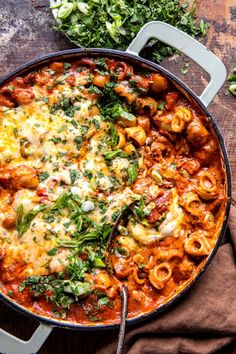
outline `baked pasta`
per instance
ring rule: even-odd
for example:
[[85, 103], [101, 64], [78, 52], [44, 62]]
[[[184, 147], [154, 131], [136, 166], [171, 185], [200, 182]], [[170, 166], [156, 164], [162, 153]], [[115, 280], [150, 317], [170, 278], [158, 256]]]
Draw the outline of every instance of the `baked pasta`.
[[[223, 221], [226, 201], [225, 174], [218, 141], [206, 117], [171, 84], [168, 79], [156, 72], [150, 72], [113, 58], [83, 58], [69, 62], [58, 61], [21, 77], [15, 77], [0, 89], [0, 291], [11, 299], [31, 311], [44, 316], [87, 325], [96, 323], [111, 324], [120, 321], [120, 291], [122, 284], [127, 283], [129, 291], [128, 313], [130, 318], [152, 311], [180, 292], [197, 274], [216, 243]], [[112, 226], [121, 212], [131, 204], [132, 213], [119, 225], [110, 253], [106, 255], [106, 245]]]

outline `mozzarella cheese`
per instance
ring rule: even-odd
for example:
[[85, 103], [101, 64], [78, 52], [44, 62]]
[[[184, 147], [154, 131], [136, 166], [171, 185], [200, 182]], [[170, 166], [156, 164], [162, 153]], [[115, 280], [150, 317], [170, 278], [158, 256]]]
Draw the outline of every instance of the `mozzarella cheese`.
[[[36, 209], [40, 204], [46, 204], [49, 209], [64, 192], [80, 197], [82, 201], [91, 198], [97, 198], [105, 205], [103, 210], [96, 202], [94, 209], [89, 215], [92, 221], [98, 224], [102, 222], [113, 223], [117, 214], [125, 205], [130, 204], [138, 197], [126, 184], [131, 163], [127, 157], [119, 156], [107, 161], [104, 154], [112, 149], [109, 143], [108, 134], [110, 123], [105, 121], [99, 114], [94, 117], [90, 117], [90, 107], [97, 102], [86, 98], [78, 87], [72, 87], [66, 84], [57, 86], [53, 93], [48, 94], [44, 88], [35, 85], [33, 89], [36, 98], [32, 103], [12, 109], [8, 109], [0, 113], [0, 167], [14, 168], [19, 165], [27, 165], [36, 169], [40, 179], [38, 190], [21, 189], [14, 194], [12, 206], [15, 211], [22, 205], [24, 214]], [[60, 247], [57, 240], [71, 241], [76, 230], [75, 224], [71, 220], [68, 211], [48, 222], [43, 216], [43, 212], [39, 212], [32, 220], [27, 230], [20, 237], [16, 230], [8, 230], [0, 226], [1, 235], [0, 242], [6, 250], [4, 261], [5, 267], [20, 260], [24, 263], [23, 275], [44, 275], [53, 272], [61, 272], [67, 265], [71, 250]], [[145, 228], [141, 223], [129, 228], [132, 235], [137, 241], [145, 244], [171, 235], [177, 236], [182, 218], [182, 211], [178, 204], [177, 194], [173, 190], [173, 201], [165, 220], [160, 226], [159, 231]], [[72, 115], [58, 106], [52, 106], [64, 99], [70, 99], [74, 110]], [[160, 191], [154, 181], [153, 190], [156, 194]], [[0, 224], [4, 219], [4, 209], [0, 213]]]
[[182, 220], [184, 215], [182, 209], [178, 203], [178, 196], [176, 190], [172, 188], [172, 202], [170, 205], [169, 210], [164, 221], [159, 225], [158, 231], [154, 228], [149, 228], [145, 226], [141, 223], [134, 222], [131, 220], [128, 225], [128, 229], [133, 238], [138, 241], [142, 244], [146, 245], [150, 245], [156, 241], [163, 239], [169, 236], [177, 237], [180, 233]]

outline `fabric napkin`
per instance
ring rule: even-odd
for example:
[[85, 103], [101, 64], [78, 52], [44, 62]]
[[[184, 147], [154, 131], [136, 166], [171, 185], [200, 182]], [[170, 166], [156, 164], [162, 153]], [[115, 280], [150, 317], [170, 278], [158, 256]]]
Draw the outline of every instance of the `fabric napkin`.
[[[225, 242], [222, 244], [212, 262], [197, 284], [188, 292], [186, 296], [169, 309], [153, 319], [137, 325], [128, 327], [126, 333], [124, 349], [124, 353], [135, 354], [185, 354], [236, 353], [236, 265], [235, 261], [236, 249], [236, 205], [232, 205], [230, 214], [229, 229]], [[116, 352], [117, 340], [117, 331], [105, 332], [100, 346], [96, 351], [100, 354], [111, 354]]]

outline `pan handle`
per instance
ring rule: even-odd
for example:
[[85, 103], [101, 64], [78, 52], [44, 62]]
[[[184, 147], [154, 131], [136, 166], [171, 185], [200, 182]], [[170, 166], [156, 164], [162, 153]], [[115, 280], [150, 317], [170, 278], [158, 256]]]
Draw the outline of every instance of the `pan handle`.
[[53, 328], [54, 327], [41, 323], [40, 324], [33, 334], [31, 338], [27, 341], [22, 340], [17, 337], [16, 337], [1, 329], [0, 330], [0, 353], [9, 354], [33, 354], [37, 353], [43, 344], [46, 340]]
[[177, 49], [189, 57], [205, 70], [210, 76], [210, 82], [204, 90], [200, 97], [199, 97], [205, 106], [207, 107], [222, 86], [227, 76], [226, 68], [219, 58], [218, 58], [204, 46], [196, 40], [177, 28], [163, 22], [157, 21], [151, 21], [142, 27], [137, 35], [127, 49], [127, 52], [137, 56], [150, 38], [155, 38]]

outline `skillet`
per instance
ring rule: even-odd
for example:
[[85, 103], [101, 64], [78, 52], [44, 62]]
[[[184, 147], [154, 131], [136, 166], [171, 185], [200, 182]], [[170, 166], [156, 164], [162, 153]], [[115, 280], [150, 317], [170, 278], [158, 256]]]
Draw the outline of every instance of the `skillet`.
[[[218, 140], [226, 174], [226, 186], [227, 200], [225, 208], [225, 214], [223, 225], [217, 241], [214, 247], [203, 266], [195, 278], [180, 292], [164, 304], [152, 311], [128, 320], [128, 324], [136, 324], [142, 321], [149, 319], [170, 307], [172, 304], [183, 297], [192, 285], [196, 283], [207, 268], [215, 255], [220, 245], [226, 230], [230, 207], [231, 189], [231, 180], [229, 162], [223, 140], [218, 128], [214, 120], [208, 111], [207, 107], [223, 84], [226, 77], [226, 70], [223, 64], [214, 54], [209, 51], [201, 44], [183, 32], [167, 24], [158, 21], [154, 21], [146, 24], [140, 31], [128, 48], [126, 52], [108, 49], [90, 49], [84, 48], [68, 50], [50, 54], [26, 63], [0, 80], [0, 85], [16, 76], [25, 74], [33, 70], [54, 60], [65, 60], [76, 59], [87, 56], [94, 57], [107, 57], [115, 59], [124, 60], [130, 64], [148, 69], [152, 71], [157, 71], [168, 78], [176, 88], [180, 91], [205, 114]], [[203, 92], [199, 97], [180, 80], [167, 70], [158, 65], [139, 57], [139, 53], [150, 38], [156, 38], [167, 44], [176, 48], [192, 59], [202, 67], [210, 76], [210, 82]], [[0, 334], [1, 352], [14, 354], [17, 353], [36, 353], [43, 344], [54, 327], [61, 327], [76, 330], [87, 330], [85, 331], [113, 329], [119, 326], [115, 324], [109, 325], [82, 325], [45, 317], [33, 313], [16, 303], [6, 296], [0, 293], [0, 299], [13, 308], [39, 321], [40, 325], [32, 336], [28, 341], [23, 341], [0, 329]]]

